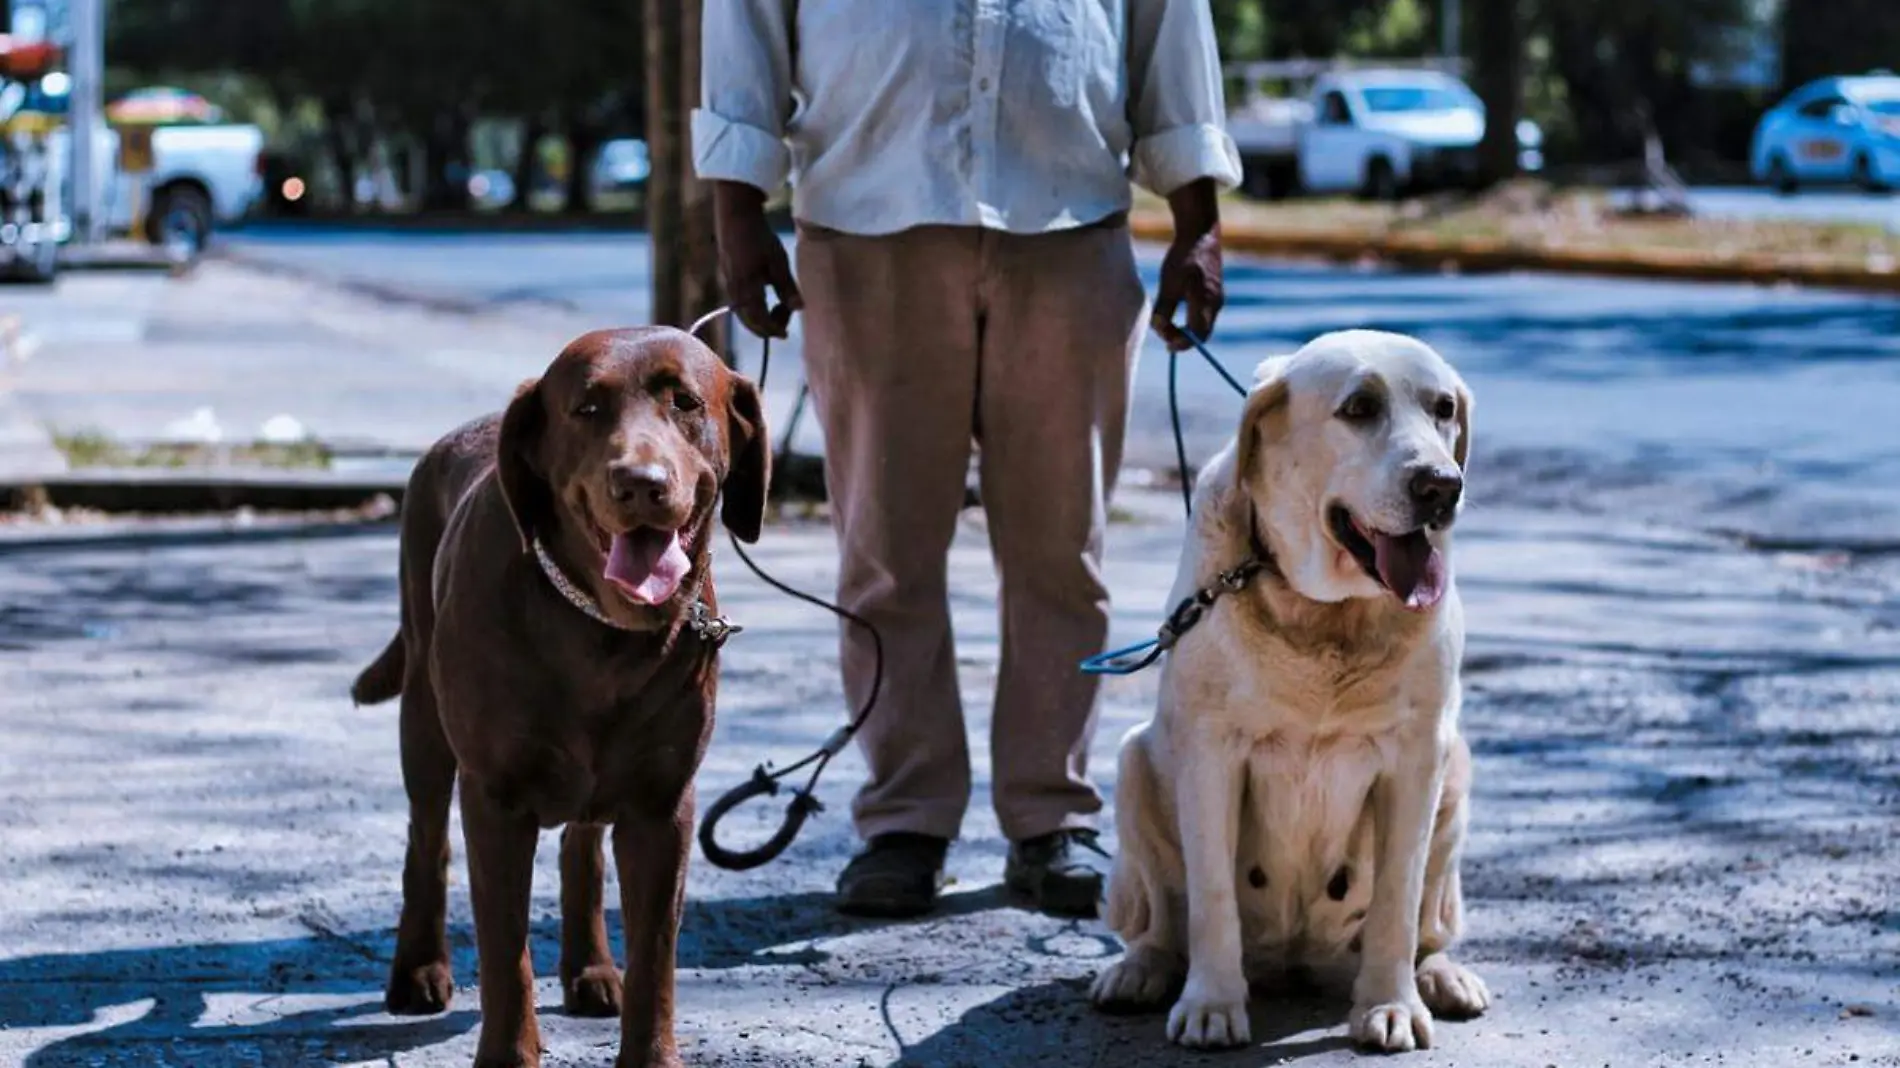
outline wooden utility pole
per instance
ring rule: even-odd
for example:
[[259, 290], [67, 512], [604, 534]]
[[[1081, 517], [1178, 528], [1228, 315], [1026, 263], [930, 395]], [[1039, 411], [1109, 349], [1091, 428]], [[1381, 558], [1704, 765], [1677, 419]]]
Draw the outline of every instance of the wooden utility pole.
[[[646, 200], [646, 218], [652, 253], [652, 319], [654, 323], [685, 327], [723, 302], [718, 280], [711, 191], [693, 175], [688, 118], [699, 100], [701, 0], [645, 0], [647, 134], [651, 167]], [[701, 335], [715, 350], [724, 354], [726, 324], [722, 321], [706, 328]]]

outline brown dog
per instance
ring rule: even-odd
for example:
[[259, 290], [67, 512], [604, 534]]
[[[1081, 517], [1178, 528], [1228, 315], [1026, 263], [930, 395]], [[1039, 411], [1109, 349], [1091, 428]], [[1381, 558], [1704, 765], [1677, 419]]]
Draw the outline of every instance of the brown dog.
[[[722, 520], [743, 541], [757, 540], [763, 520], [769, 465], [759, 392], [696, 339], [675, 329], [648, 328], [587, 334], [568, 345], [539, 380], [525, 384], [503, 415], [473, 422], [446, 436], [419, 462], [410, 480], [401, 524], [401, 631], [352, 690], [359, 704], [401, 696], [401, 752], [411, 820], [397, 948], [385, 997], [391, 1013], [444, 1011], [453, 989], [445, 925], [449, 805], [459, 780], [481, 974], [478, 1068], [538, 1065], [541, 1057], [528, 938], [532, 871], [539, 829], [561, 825], [562, 983], [568, 1013], [622, 1017], [621, 1067], [679, 1064], [673, 1033], [675, 950], [693, 817], [692, 780], [713, 726], [720, 621], [709, 567], [715, 505], [723, 487]], [[628, 958], [624, 990], [607, 943], [602, 905], [604, 825], [612, 823]]]

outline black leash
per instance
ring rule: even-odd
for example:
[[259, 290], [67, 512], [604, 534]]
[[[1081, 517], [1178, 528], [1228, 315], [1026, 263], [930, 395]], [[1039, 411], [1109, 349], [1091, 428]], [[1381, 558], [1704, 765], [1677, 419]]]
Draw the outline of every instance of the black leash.
[[[781, 855], [794, 841], [808, 818], [824, 809], [814, 791], [830, 760], [845, 748], [870, 715], [880, 694], [884, 668], [882, 635], [872, 623], [842, 607], [796, 589], [772, 576], [750, 557], [736, 537], [728, 535], [733, 551], [760, 580], [786, 596], [821, 609], [864, 630], [871, 637], [873, 652], [872, 683], [862, 706], [848, 723], [837, 730], [813, 753], [782, 769], [773, 769], [769, 762], [756, 766], [750, 779], [720, 796], [706, 811], [698, 836], [703, 855], [716, 867], [737, 871], [760, 867]], [[717, 826], [722, 819], [744, 803], [759, 797], [778, 795], [784, 779], [809, 766], [813, 770], [802, 788], [791, 786], [785, 817], [778, 831], [763, 844], [748, 850], [731, 850], [717, 843]], [[757, 386], [763, 398], [770, 367], [771, 339], [763, 338]], [[781, 445], [781, 456], [789, 454], [792, 441], [789, 427]], [[802, 390], [791, 421], [794, 427], [805, 397]], [[737, 353], [730, 355], [735, 367]]]
[[[1247, 559], [1217, 576], [1215, 581], [1182, 600], [1168, 616], [1153, 639], [1098, 654], [1081, 662], [1082, 672], [1100, 675], [1131, 675], [1153, 665], [1190, 629], [1197, 624], [1220, 597], [1240, 591], [1258, 574], [1274, 566], [1258, 547]], [[1189, 476], [1178, 391], [1180, 351], [1169, 351], [1168, 398], [1185, 514], [1192, 519], [1192, 481]], [[1244, 400], [1247, 390], [1208, 349], [1203, 340], [1190, 330], [1179, 328], [1196, 352]]]

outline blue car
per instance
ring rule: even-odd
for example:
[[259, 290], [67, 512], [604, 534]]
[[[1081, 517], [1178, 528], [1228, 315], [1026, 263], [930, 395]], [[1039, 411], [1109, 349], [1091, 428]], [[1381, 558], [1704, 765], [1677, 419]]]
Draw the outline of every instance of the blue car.
[[1884, 71], [1867, 75], [1823, 78], [1797, 89], [1762, 117], [1754, 134], [1750, 160], [1753, 177], [1782, 193], [1793, 193], [1800, 185], [1850, 183], [1870, 191], [1886, 191], [1900, 183], [1900, 77]]

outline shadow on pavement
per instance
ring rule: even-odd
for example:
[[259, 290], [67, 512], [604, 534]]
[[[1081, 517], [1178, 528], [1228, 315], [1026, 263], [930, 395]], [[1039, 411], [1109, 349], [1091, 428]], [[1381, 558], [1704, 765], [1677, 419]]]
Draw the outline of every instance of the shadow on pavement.
[[[1331, 997], [1256, 995], [1250, 1007], [1251, 1044], [1228, 1052], [1192, 1051], [1174, 1045], [1166, 1039], [1166, 1011], [1115, 1016], [1095, 1011], [1089, 1001], [1086, 980], [1062, 980], [1021, 987], [973, 1008], [922, 1041], [906, 1045], [894, 1064], [906, 1068], [944, 1068], [962, 1065], [1048, 1066], [1055, 1068], [1121, 1064], [1155, 1066], [1294, 1064], [1305, 1058], [1352, 1048], [1349, 1040], [1339, 1031], [1349, 1005]], [[887, 1011], [887, 1027], [902, 1040]]]
[[[40, 955], [0, 961], [0, 1030], [44, 1028], [85, 1031], [53, 1039], [27, 1057], [21, 1068], [73, 1068], [103, 1064], [188, 1065], [197, 1068], [263, 1064], [298, 1068], [386, 1057], [452, 1038], [475, 1027], [478, 1017], [470, 1003], [438, 1018], [397, 1019], [382, 1014], [380, 968], [346, 940], [320, 934], [309, 938]], [[293, 1000], [316, 1004], [303, 1012], [291, 1009]]]

